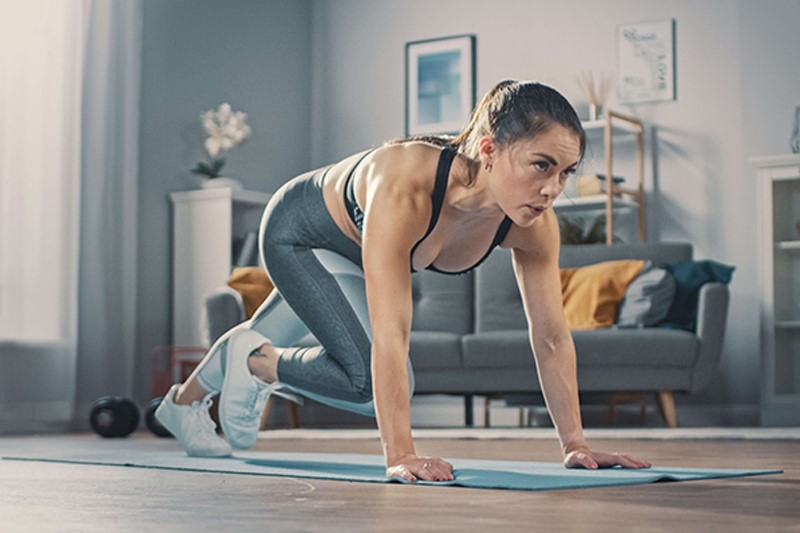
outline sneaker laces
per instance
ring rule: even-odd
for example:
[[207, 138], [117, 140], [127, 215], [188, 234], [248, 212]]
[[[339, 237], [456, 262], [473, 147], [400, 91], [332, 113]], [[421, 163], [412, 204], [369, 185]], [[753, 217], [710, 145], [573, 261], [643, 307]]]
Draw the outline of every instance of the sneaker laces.
[[261, 419], [266, 401], [270, 394], [277, 396], [301, 405], [304, 404], [303, 398], [280, 388], [282, 384], [276, 382], [264, 387], [260, 387], [257, 389], [250, 389], [245, 400], [245, 405], [249, 406], [247, 411], [241, 418], [250, 424]]
[[249, 423], [259, 420], [262, 414], [265, 401], [272, 391], [270, 387], [265, 387], [261, 388], [252, 388], [248, 390], [248, 395], [245, 400], [245, 405], [248, 405], [247, 410], [242, 417], [243, 420]]
[[196, 433], [204, 437], [211, 438], [217, 437], [216, 432], [216, 425], [210, 416], [209, 409], [212, 404], [211, 394], [201, 401], [197, 401], [193, 402], [189, 413], [192, 423], [192, 427], [197, 428]]

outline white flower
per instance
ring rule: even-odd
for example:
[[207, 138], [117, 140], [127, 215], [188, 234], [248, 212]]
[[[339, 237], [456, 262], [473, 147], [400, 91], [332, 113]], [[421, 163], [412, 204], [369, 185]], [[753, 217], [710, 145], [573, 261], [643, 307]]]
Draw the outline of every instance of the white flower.
[[211, 157], [215, 157], [220, 149], [220, 143], [219, 138], [215, 137], [209, 137], [205, 142], [205, 146], [206, 150]]
[[209, 136], [205, 143], [206, 150], [211, 157], [215, 157], [220, 151], [227, 151], [238, 145], [248, 138], [251, 132], [250, 128], [246, 123], [247, 114], [240, 112], [234, 112], [229, 103], [222, 103], [217, 110], [208, 110], [200, 116], [204, 130]]

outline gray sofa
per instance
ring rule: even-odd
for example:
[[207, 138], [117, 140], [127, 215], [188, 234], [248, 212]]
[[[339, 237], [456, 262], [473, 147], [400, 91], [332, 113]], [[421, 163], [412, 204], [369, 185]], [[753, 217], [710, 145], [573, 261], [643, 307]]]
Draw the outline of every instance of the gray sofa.
[[[451, 394], [465, 396], [466, 424], [472, 425], [472, 396], [505, 397], [535, 396], [540, 390], [520, 296], [515, 282], [509, 250], [497, 249], [477, 270], [461, 276], [447, 276], [424, 270], [413, 275], [414, 316], [412, 326], [410, 355], [415, 373], [416, 385], [415, 394]], [[653, 392], [667, 426], [676, 426], [674, 392], [690, 393], [702, 389], [714, 375], [721, 353], [729, 299], [728, 287], [720, 283], [707, 283], [700, 289], [696, 332], [655, 327], [628, 329], [615, 328], [572, 331], [577, 353], [578, 379], [581, 393], [596, 392], [618, 394]], [[692, 258], [692, 245], [683, 243], [644, 243], [625, 245], [567, 245], [562, 247], [560, 262], [562, 268], [583, 266], [603, 261], [623, 259], [645, 259], [657, 266]], [[212, 340], [245, 317], [241, 300], [233, 289], [224, 288], [208, 296], [206, 303], [209, 335]]]

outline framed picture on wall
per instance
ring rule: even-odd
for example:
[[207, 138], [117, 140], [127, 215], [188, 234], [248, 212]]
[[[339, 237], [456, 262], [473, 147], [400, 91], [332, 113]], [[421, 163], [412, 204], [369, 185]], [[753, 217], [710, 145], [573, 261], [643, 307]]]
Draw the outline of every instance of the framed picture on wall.
[[466, 125], [475, 102], [475, 45], [476, 39], [474, 35], [462, 35], [428, 40], [408, 42], [406, 48], [406, 136], [430, 134], [453, 134], [458, 132]]
[[675, 19], [661, 21], [629, 24], [618, 26], [618, 94], [620, 102], [627, 104], [672, 100], [676, 99], [675, 80]]

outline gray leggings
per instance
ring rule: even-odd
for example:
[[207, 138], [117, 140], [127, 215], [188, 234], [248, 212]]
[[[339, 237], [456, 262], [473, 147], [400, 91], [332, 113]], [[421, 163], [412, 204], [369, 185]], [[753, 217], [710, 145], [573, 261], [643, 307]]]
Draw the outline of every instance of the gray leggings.
[[[228, 331], [211, 347], [210, 352], [224, 350], [231, 333], [240, 328], [252, 329], [268, 338], [276, 347], [287, 347], [278, 363], [278, 378], [289, 389], [321, 403], [365, 415], [374, 416], [370, 367], [372, 335], [369, 319], [360, 247], [342, 233], [331, 217], [325, 205], [322, 190], [323, 170], [304, 174], [288, 182], [277, 191], [266, 208], [260, 227], [261, 257], [276, 288], [249, 320]], [[219, 390], [222, 384], [221, 357], [207, 357], [198, 375], [201, 382], [208, 390]], [[321, 345], [295, 346], [311, 332]], [[409, 360], [408, 368], [410, 394], [414, 391], [413, 371]]]

